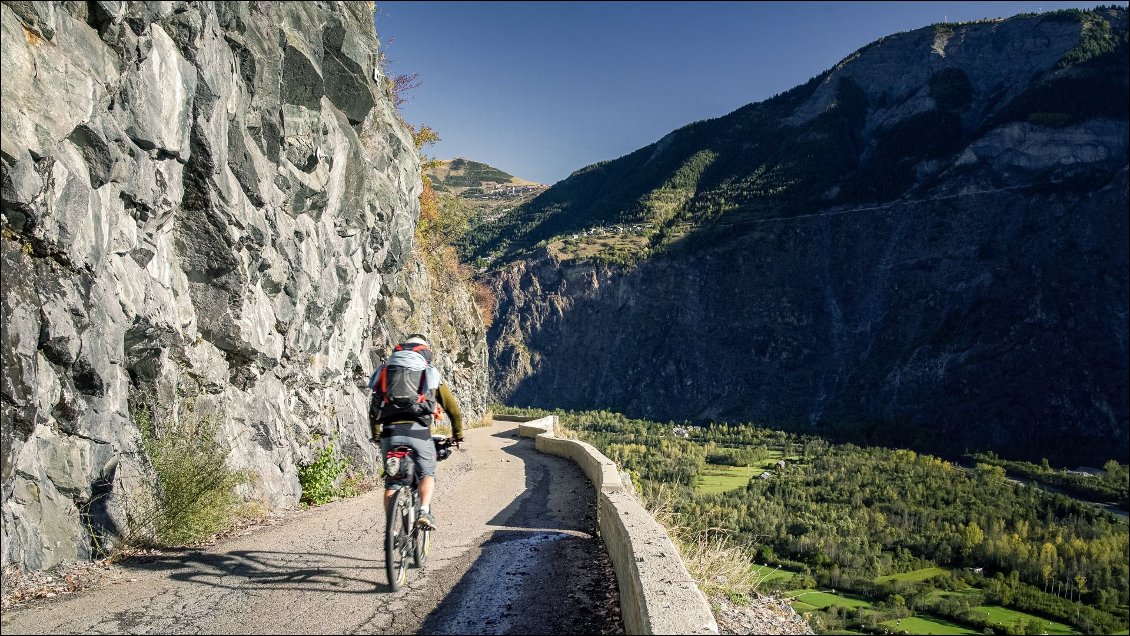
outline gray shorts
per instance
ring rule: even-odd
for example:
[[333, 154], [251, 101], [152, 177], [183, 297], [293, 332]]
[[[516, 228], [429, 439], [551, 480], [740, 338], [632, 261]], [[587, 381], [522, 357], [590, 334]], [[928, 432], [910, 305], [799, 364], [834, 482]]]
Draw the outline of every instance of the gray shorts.
[[[399, 435], [380, 438], [381, 456], [382, 463], [386, 453], [391, 449], [397, 446], [407, 446], [414, 449], [417, 474], [420, 477], [435, 476], [437, 464], [435, 444], [430, 438], [426, 440]], [[385, 488], [398, 488], [403, 484], [386, 479]]]

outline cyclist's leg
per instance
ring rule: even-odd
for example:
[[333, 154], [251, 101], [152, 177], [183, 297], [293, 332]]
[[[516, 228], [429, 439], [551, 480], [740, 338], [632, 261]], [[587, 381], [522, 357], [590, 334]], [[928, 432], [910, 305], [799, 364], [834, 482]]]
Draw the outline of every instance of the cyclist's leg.
[[435, 476], [437, 464], [437, 456], [434, 442], [430, 438], [426, 440], [413, 440], [412, 446], [416, 454], [417, 468], [420, 480], [418, 488], [420, 496], [421, 507], [429, 507], [434, 490]]
[[435, 479], [434, 476], [426, 476], [420, 479], [418, 488], [420, 497], [420, 505], [424, 508], [430, 508], [430, 503], [433, 492]]
[[420, 499], [421, 514], [418, 522], [428, 527], [435, 528], [435, 520], [430, 510], [430, 504], [435, 488], [435, 475], [437, 463], [436, 449], [433, 441], [430, 438], [426, 440], [416, 440], [413, 446], [416, 456], [418, 473], [420, 477], [418, 488]]

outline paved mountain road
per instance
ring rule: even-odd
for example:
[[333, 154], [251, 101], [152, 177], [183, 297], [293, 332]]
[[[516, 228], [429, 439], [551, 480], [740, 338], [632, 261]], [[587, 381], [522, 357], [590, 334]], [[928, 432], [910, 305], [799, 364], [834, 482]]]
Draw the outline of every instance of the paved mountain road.
[[622, 633], [615, 578], [603, 544], [595, 535], [595, 500], [593, 487], [571, 461], [535, 452], [531, 440], [518, 438], [515, 423], [499, 422], [493, 426], [468, 431], [468, 444], [439, 465], [437, 497], [432, 505], [441, 529], [435, 533], [431, 560], [424, 570], [410, 569], [408, 585], [398, 593], [390, 594], [384, 570], [383, 523], [379, 491], [302, 512], [280, 524], [206, 549], [125, 562], [93, 590], [4, 612], [2, 633], [251, 633], [274, 634], [368, 633], [450, 633], [469, 634]]

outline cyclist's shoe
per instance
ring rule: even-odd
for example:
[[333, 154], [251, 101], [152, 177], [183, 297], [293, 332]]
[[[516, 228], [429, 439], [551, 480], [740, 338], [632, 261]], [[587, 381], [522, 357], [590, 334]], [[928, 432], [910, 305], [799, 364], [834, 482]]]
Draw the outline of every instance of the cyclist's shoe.
[[438, 529], [438, 526], [433, 515], [429, 512], [425, 513], [421, 513], [416, 522], [417, 527], [430, 530]]

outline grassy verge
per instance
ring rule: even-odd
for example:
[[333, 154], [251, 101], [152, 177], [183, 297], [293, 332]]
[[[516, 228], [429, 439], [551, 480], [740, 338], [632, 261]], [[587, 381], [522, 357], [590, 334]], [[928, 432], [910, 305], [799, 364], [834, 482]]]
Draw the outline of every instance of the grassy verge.
[[753, 562], [756, 555], [754, 547], [735, 542], [726, 533], [694, 532], [682, 524], [662, 493], [644, 503], [651, 514], [668, 532], [691, 576], [707, 596], [724, 595], [740, 605], [747, 602], [757, 591], [759, 585], [766, 579], [766, 574]]

